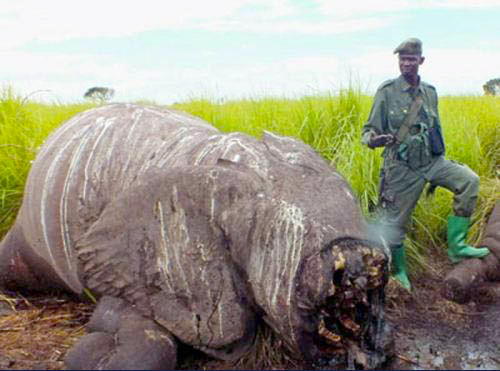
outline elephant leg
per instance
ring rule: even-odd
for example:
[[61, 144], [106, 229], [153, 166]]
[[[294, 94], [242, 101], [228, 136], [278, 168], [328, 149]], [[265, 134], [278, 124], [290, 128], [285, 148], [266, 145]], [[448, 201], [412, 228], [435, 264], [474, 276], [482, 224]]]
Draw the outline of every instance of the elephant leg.
[[21, 230], [16, 223], [5, 236], [0, 245], [0, 287], [11, 290], [15, 290], [21, 288], [27, 288], [38, 285], [36, 277], [23, 257], [22, 250], [28, 247]]
[[115, 341], [113, 335], [102, 332], [95, 332], [83, 336], [67, 353], [65, 357], [65, 362], [68, 369], [75, 370], [95, 370], [100, 368], [101, 362], [115, 349]]
[[99, 303], [87, 327], [91, 333], [83, 337], [67, 354], [65, 358], [66, 366], [71, 369], [174, 369], [177, 361], [177, 345], [173, 335], [150, 319], [144, 317], [128, 305], [124, 300], [105, 296]]
[[69, 290], [68, 286], [59, 277], [51, 266], [33, 251], [29, 244], [26, 241], [22, 229], [18, 223], [15, 223], [0, 243], [0, 288], [15, 291], [20, 290], [33, 291], [58, 290]]

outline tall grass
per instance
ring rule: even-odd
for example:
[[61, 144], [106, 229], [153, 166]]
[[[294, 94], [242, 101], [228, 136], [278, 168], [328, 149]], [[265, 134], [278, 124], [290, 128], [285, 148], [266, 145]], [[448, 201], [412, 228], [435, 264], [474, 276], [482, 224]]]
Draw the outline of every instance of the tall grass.
[[[360, 144], [361, 129], [368, 116], [372, 98], [351, 87], [334, 95], [304, 97], [299, 99], [267, 99], [235, 101], [218, 104], [205, 99], [186, 102], [175, 107], [206, 119], [225, 131], [241, 130], [257, 137], [264, 129], [299, 138], [313, 147], [344, 175], [358, 196], [363, 210], [367, 214], [378, 202], [379, 171], [382, 164], [381, 149], [371, 150]], [[481, 177], [480, 198], [472, 219], [473, 223], [469, 235], [470, 244], [478, 244], [481, 239], [485, 221], [496, 200], [500, 199], [500, 99], [495, 97], [465, 96], [446, 96], [440, 100], [440, 114], [447, 145], [447, 158], [467, 164]], [[410, 262], [413, 268], [431, 269], [426, 258], [431, 254], [444, 252], [446, 248], [446, 236], [447, 216], [452, 213], [453, 193], [439, 187], [433, 196], [427, 197], [423, 194], [415, 209], [406, 243]]]
[[4, 235], [13, 222], [22, 198], [24, 185], [31, 163], [35, 156], [37, 149], [48, 135], [65, 120], [86, 108], [91, 107], [87, 104], [61, 105], [50, 105], [40, 104], [28, 101], [17, 95], [11, 89], [7, 88], [0, 92], [0, 236]]
[[[372, 98], [351, 87], [333, 95], [309, 96], [295, 99], [283, 98], [268, 98], [237, 100], [217, 103], [207, 99], [193, 99], [173, 107], [203, 118], [225, 132], [240, 131], [258, 137], [265, 130], [298, 138], [309, 144], [342, 173], [358, 196], [363, 210], [368, 214], [371, 207], [377, 203], [378, 175], [382, 162], [380, 149], [372, 150], [360, 144], [361, 129], [368, 115]], [[472, 244], [480, 241], [485, 219], [496, 200], [500, 199], [500, 99], [495, 97], [451, 96], [442, 98], [440, 102], [440, 113], [447, 144], [447, 158], [465, 163], [480, 175], [481, 183], [479, 205], [473, 217], [470, 239]], [[38, 147], [52, 130], [72, 115], [90, 106], [86, 104], [58, 105], [46, 105], [24, 101], [6, 89], [0, 99], [0, 236], [11, 225], [20, 202], [23, 187], [29, 167]], [[452, 210], [452, 194], [440, 187], [432, 198], [422, 196], [413, 215], [410, 231], [406, 242], [412, 267], [427, 267], [426, 258], [436, 252], [442, 253], [445, 249], [446, 233], [446, 217]]]

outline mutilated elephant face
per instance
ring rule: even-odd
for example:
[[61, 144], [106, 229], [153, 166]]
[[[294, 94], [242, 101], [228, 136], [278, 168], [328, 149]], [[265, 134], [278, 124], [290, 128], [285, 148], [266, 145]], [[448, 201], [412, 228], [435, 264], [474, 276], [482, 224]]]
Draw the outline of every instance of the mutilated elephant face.
[[297, 308], [296, 344], [290, 344], [295, 348], [299, 348], [306, 358], [310, 359], [321, 365], [327, 362], [331, 364], [344, 363], [351, 367], [375, 368], [385, 361], [389, 355], [392, 340], [388, 326], [384, 320], [384, 287], [388, 279], [387, 258], [382, 249], [375, 247], [366, 241], [351, 239], [341, 239], [332, 242], [320, 252], [304, 260], [298, 275], [296, 304]]
[[[363, 368], [375, 368], [383, 363], [390, 354], [391, 340], [389, 328], [384, 319], [384, 287], [387, 282], [389, 256], [385, 247], [362, 238], [364, 222], [357, 204], [346, 185], [340, 178], [311, 176], [293, 189], [289, 182], [281, 187], [289, 197], [275, 201], [275, 205], [266, 210], [273, 210], [260, 218], [266, 226], [260, 240], [253, 249], [248, 270], [257, 302], [265, 313], [264, 319], [282, 339], [293, 355], [322, 364], [348, 363]], [[304, 189], [313, 190], [306, 195]]]

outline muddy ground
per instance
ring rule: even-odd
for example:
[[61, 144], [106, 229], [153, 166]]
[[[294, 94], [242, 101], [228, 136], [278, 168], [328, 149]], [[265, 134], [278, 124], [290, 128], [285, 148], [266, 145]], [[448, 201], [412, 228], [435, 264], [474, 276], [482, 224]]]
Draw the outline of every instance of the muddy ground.
[[[386, 313], [394, 328], [395, 340], [395, 356], [385, 369], [500, 369], [500, 302], [480, 306], [474, 303], [460, 305], [442, 298], [439, 292], [444, 272], [452, 267], [446, 265], [441, 272], [412, 275], [413, 290], [410, 295], [391, 280], [386, 288], [387, 300]], [[94, 307], [92, 303], [79, 301], [75, 298], [57, 294], [25, 297], [19, 296], [5, 296], [0, 302], [0, 369], [64, 369], [63, 358], [66, 352], [78, 338], [85, 333], [84, 325], [88, 320]], [[183, 358], [178, 367], [185, 369], [244, 369], [255, 368], [270, 368], [276, 364], [285, 369], [302, 369], [311, 367], [295, 361], [280, 350], [279, 342], [270, 334], [261, 334], [266, 343], [246, 360], [237, 364], [226, 364], [206, 357], [189, 349], [180, 349]]]
[[387, 289], [388, 297], [387, 313], [394, 327], [396, 356], [387, 369], [405, 369], [409, 370], [424, 369], [450, 369], [454, 370], [479, 369], [500, 369], [500, 303], [494, 303], [487, 305], [479, 305], [472, 303], [461, 305], [442, 298], [439, 293], [442, 277], [426, 275], [413, 282], [414, 288], [412, 295], [391, 283]]

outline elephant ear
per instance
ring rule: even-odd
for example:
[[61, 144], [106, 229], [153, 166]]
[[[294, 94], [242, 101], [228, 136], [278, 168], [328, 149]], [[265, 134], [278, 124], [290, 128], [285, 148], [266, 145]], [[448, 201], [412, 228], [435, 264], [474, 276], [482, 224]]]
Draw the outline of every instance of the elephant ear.
[[118, 297], [127, 297], [127, 301], [134, 302], [138, 300], [138, 295], [144, 294], [146, 268], [154, 258], [154, 235], [147, 227], [149, 215], [152, 211], [150, 205], [152, 197], [146, 193], [142, 186], [128, 189], [125, 193], [120, 195], [107, 204], [97, 219], [75, 244], [75, 250], [78, 255], [80, 282], [96, 296], [108, 295]]
[[233, 245], [243, 244], [250, 229], [250, 223], [241, 223], [251, 211], [250, 204], [260, 180], [247, 173], [237, 164], [224, 162], [220, 165], [172, 168], [167, 173], [158, 170], [149, 172], [145, 183], [132, 188], [112, 201], [77, 245], [83, 280], [88, 288], [100, 295], [107, 295], [124, 298], [138, 309], [142, 314], [152, 318], [182, 341], [218, 358], [235, 359], [251, 345], [255, 329], [255, 314], [253, 310], [253, 296], [247, 285], [244, 271], [234, 258]]

